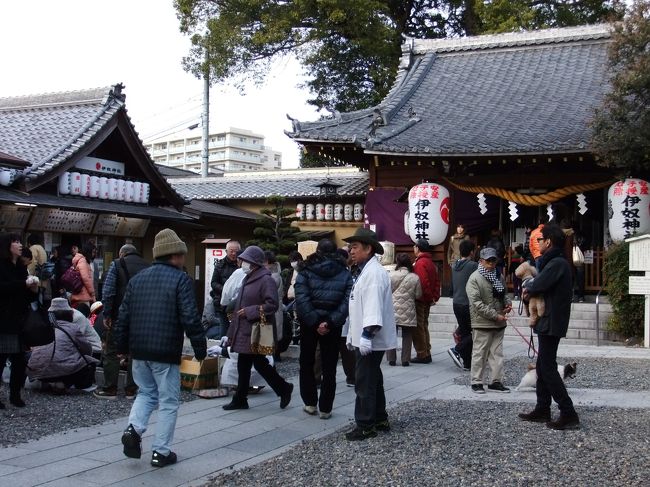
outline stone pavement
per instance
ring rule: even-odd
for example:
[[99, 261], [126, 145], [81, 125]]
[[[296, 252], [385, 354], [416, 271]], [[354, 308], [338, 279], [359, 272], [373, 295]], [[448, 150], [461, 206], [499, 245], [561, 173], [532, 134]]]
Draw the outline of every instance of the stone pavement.
[[[120, 440], [127, 418], [91, 427], [75, 429], [10, 448], [0, 449], [0, 486], [36, 486], [94, 487], [103, 485], [142, 486], [199, 486], [220, 472], [227, 472], [263, 461], [307, 439], [314, 439], [334, 432], [353, 421], [354, 389], [345, 386], [343, 374], [339, 366], [337, 394], [332, 418], [328, 420], [306, 415], [302, 410], [297, 377], [292, 379], [296, 387], [291, 405], [286, 410], [279, 410], [279, 399], [269, 390], [249, 398], [251, 409], [243, 411], [225, 411], [220, 407], [230, 399], [197, 400], [181, 405], [173, 444], [180, 460], [176, 465], [159, 469], [149, 466], [152, 432], [155, 428], [156, 416], [152, 416], [151, 428], [143, 437], [143, 457], [140, 461], [123, 457]], [[469, 392], [468, 388], [454, 384], [454, 379], [463, 373], [451, 363], [446, 351], [450, 344], [449, 340], [432, 340], [434, 364], [390, 367], [383, 366], [387, 399], [390, 407], [399, 402], [417, 399], [450, 399], [480, 401], [491, 400], [525, 402], [535, 402], [535, 392], [514, 392], [510, 394], [489, 394], [478, 396]], [[650, 399], [647, 394], [617, 391], [571, 388], [571, 395], [577, 405], [607, 405], [615, 398], [628, 407], [650, 408]], [[650, 359], [650, 350], [570, 345], [561, 345], [559, 355], [578, 357], [618, 357]], [[522, 340], [509, 339], [504, 344], [505, 357], [525, 356], [527, 347]]]

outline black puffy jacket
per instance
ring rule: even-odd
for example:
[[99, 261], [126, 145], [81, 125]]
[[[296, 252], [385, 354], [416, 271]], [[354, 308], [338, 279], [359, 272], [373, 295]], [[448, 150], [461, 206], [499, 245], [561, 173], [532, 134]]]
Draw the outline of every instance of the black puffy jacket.
[[341, 257], [337, 255], [322, 255], [317, 253], [310, 256], [299, 271], [295, 285], [295, 308], [298, 319], [303, 326], [315, 328], [322, 322], [327, 322], [331, 328], [342, 328], [348, 315], [349, 297], [353, 283], [351, 275]]

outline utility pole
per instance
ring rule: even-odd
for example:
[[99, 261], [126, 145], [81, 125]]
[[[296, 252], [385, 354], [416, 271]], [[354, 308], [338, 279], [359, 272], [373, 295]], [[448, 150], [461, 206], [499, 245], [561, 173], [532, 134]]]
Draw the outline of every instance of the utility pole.
[[207, 47], [206, 45], [205, 52], [204, 86], [203, 97], [202, 122], [203, 133], [202, 136], [202, 152], [201, 175], [204, 178], [208, 176], [209, 146], [209, 91], [210, 87], [209, 68], [209, 56]]

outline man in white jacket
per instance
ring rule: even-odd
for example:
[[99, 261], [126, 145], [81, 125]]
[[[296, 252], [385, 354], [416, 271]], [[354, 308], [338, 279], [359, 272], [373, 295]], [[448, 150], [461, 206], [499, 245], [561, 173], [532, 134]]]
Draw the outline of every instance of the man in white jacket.
[[350, 327], [347, 340], [348, 348], [353, 347], [356, 357], [356, 379], [355, 428], [346, 433], [346, 439], [352, 441], [361, 440], [377, 436], [377, 430], [388, 431], [390, 427], [387, 414], [382, 372], [380, 367], [385, 351], [396, 348], [397, 344], [395, 322], [390, 280], [388, 274], [374, 255], [384, 253], [374, 231], [359, 227], [354, 235], [345, 239], [349, 244], [350, 259], [360, 268], [360, 273], [356, 279], [350, 295], [349, 314]]

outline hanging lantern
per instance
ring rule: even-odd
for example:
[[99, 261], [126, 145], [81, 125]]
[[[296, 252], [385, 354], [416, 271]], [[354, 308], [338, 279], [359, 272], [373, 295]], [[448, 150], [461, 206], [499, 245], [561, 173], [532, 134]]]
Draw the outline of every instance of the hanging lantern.
[[408, 234], [414, 242], [420, 239], [426, 239], [430, 245], [437, 245], [443, 243], [447, 237], [449, 222], [449, 213], [450, 195], [448, 190], [439, 184], [431, 183], [423, 183], [410, 188], [408, 200], [409, 206], [407, 220]]
[[650, 232], [650, 197], [648, 189], [649, 182], [638, 179], [627, 179], [615, 183], [608, 189], [608, 204], [609, 232], [614, 242], [619, 242], [636, 234], [642, 234]]

